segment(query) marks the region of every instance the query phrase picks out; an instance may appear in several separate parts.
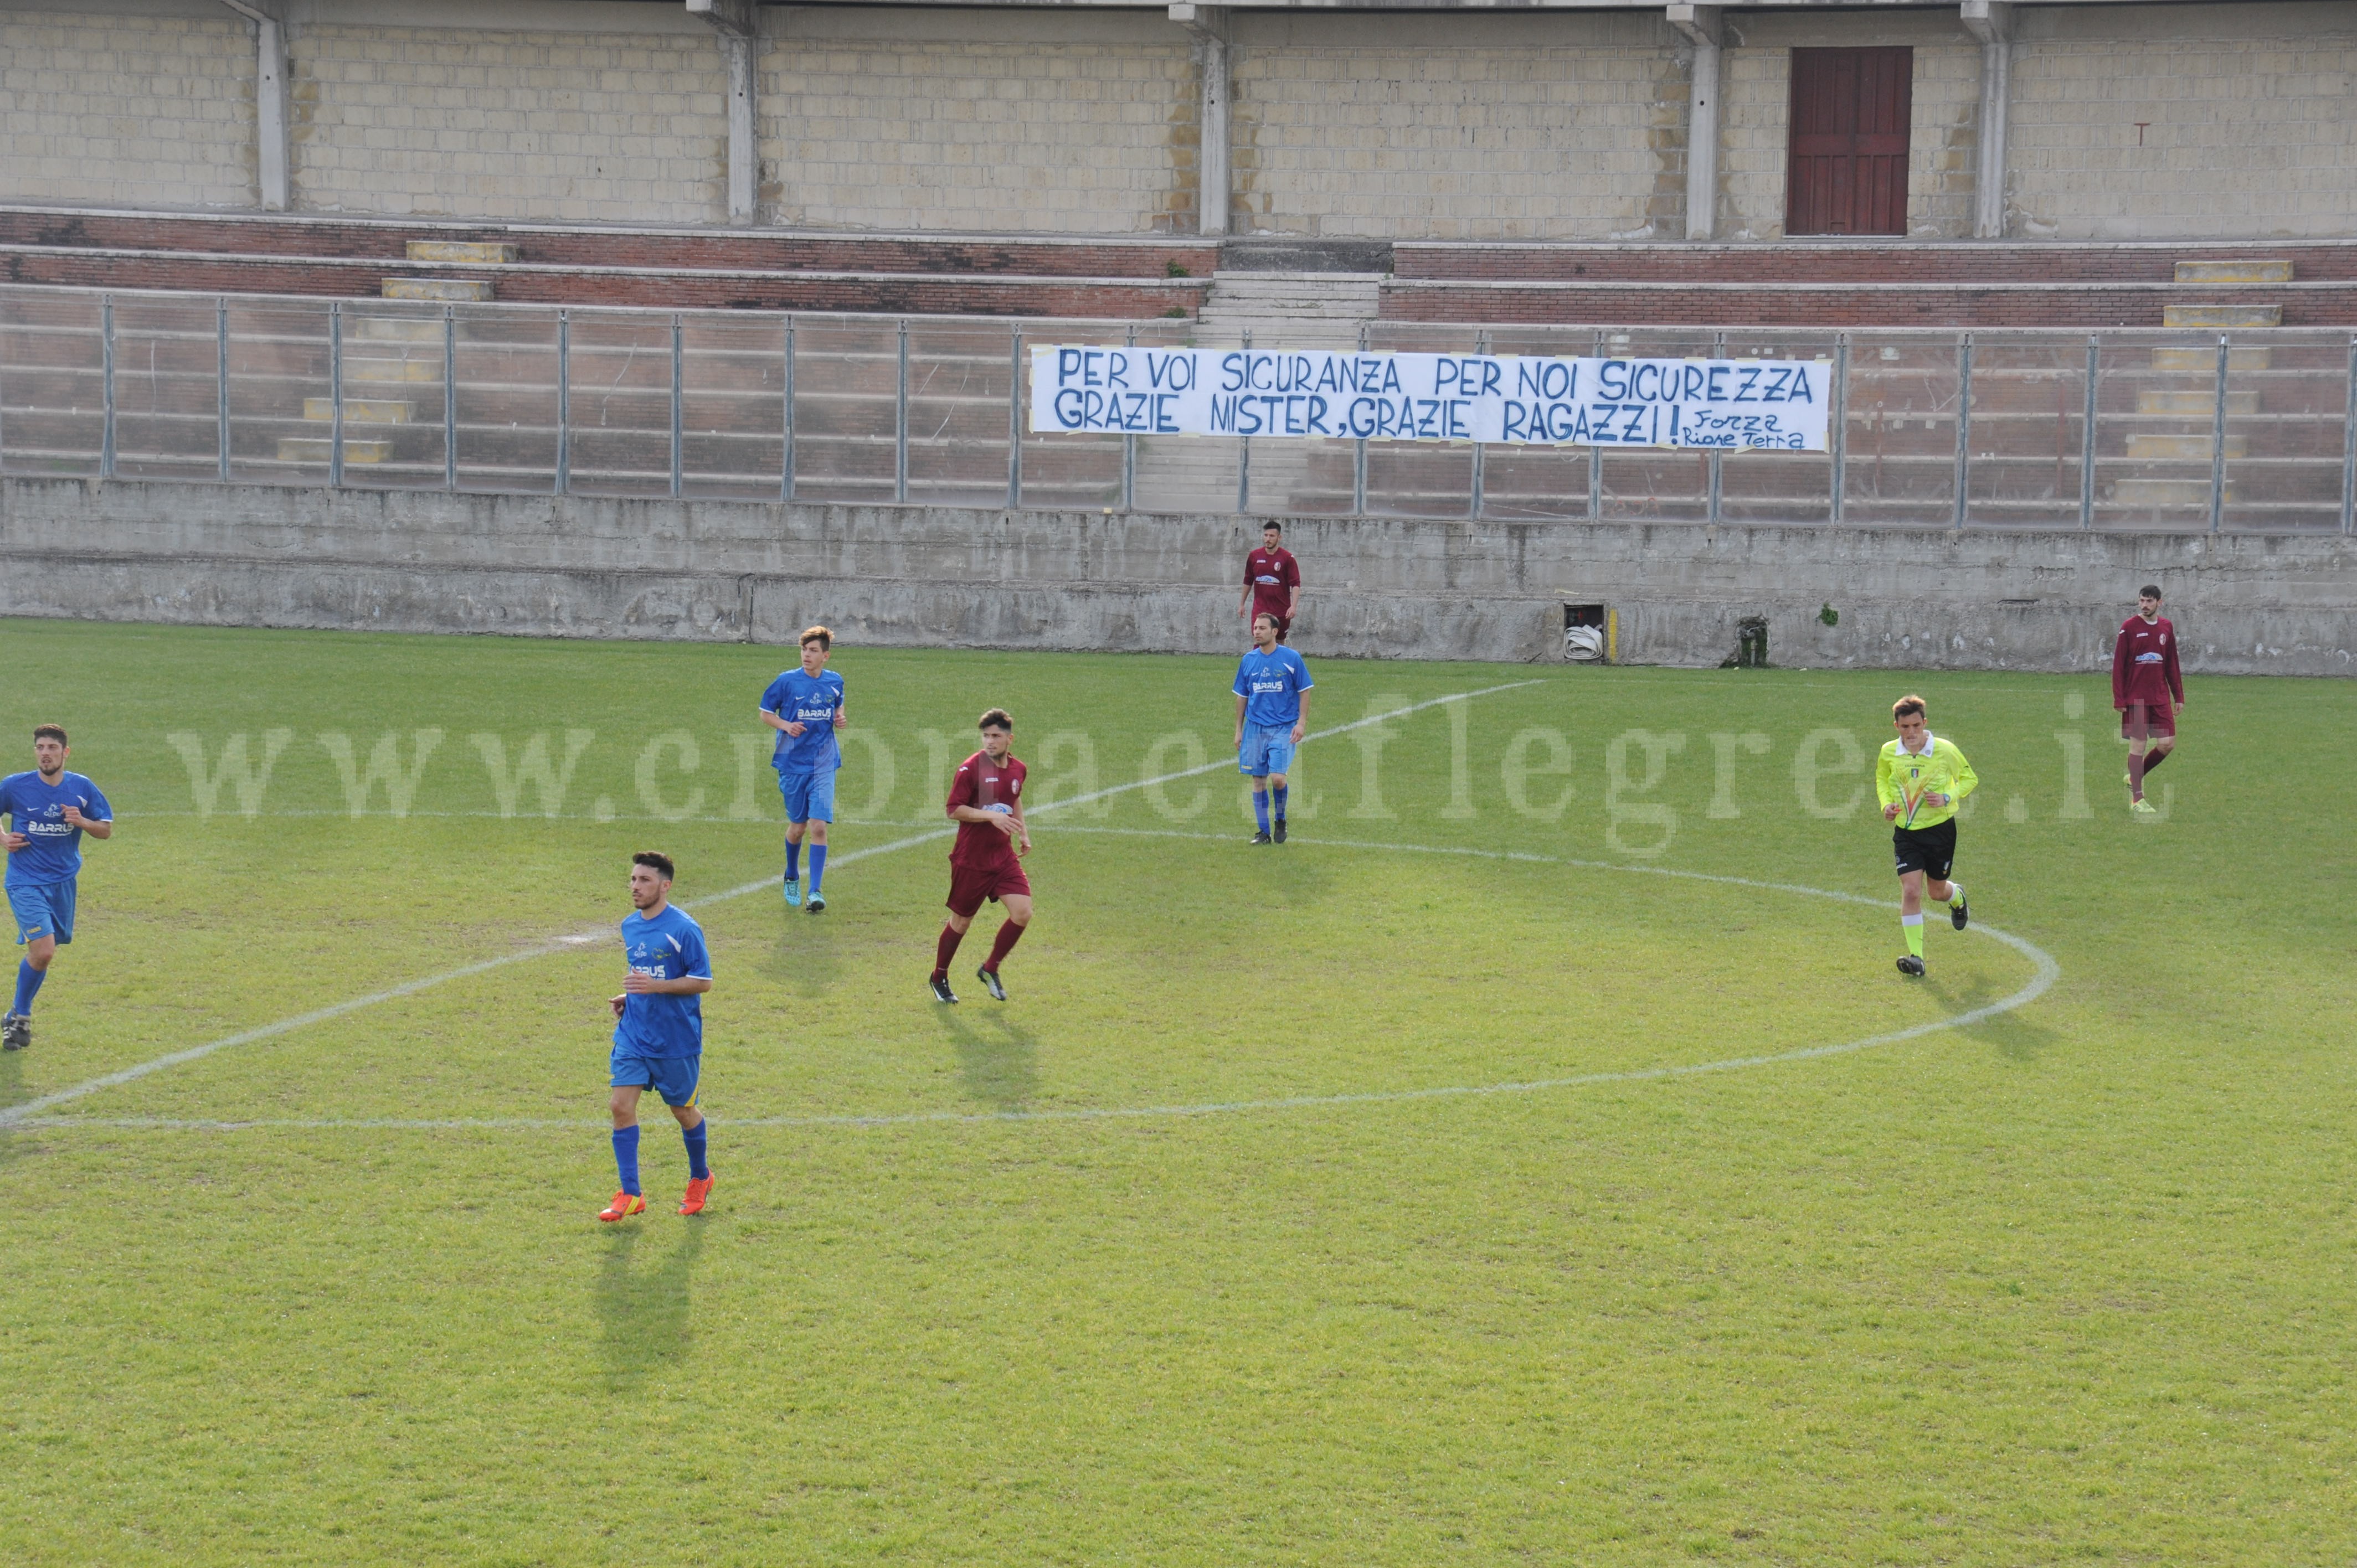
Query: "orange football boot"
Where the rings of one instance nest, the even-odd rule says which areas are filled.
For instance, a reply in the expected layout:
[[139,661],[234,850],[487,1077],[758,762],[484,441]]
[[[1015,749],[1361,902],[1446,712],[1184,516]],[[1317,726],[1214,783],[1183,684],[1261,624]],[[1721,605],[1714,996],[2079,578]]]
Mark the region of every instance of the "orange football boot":
[[683,1216],[700,1214],[705,1208],[715,1180],[707,1176],[701,1178],[692,1178],[687,1185],[683,1197],[677,1212]]
[[619,1190],[609,1205],[597,1215],[599,1221],[611,1222],[645,1212],[646,1205],[642,1196]]

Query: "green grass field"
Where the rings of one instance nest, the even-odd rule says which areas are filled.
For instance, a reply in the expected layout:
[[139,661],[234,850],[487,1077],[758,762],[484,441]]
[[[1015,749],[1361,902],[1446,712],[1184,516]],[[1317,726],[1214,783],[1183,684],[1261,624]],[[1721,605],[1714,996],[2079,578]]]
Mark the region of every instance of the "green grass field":
[[[2346,1563],[2357,1552],[2352,856],[2337,788],[2357,684],[2196,678],[2160,822],[2130,820],[2103,678],[1316,663],[1315,731],[1415,707],[1307,748],[1288,846],[1259,850],[1231,767],[1229,660],[840,650],[854,723],[823,918],[780,907],[778,802],[754,706],[783,651],[0,622],[7,766],[30,767],[30,725],[57,718],[119,813],[113,842],[87,845],[79,929],[38,1000],[35,1047],[0,1059],[0,1157],[10,1212],[0,1287],[0,1559],[12,1563]],[[630,851],[665,848],[715,950],[704,1081],[718,1190],[702,1219],[672,1214],[685,1165],[668,1117],[647,1116],[648,1217],[606,1227],[605,1067]],[[942,1009],[922,990],[946,883],[945,779],[987,703],[1013,708],[1032,779],[1038,918],[992,1004],[971,977],[1000,916],[985,909]],[[1958,863],[1977,929],[1931,931],[1929,980],[1903,979],[1887,831],[1861,795],[1891,698],[1914,687],[1981,772]]]

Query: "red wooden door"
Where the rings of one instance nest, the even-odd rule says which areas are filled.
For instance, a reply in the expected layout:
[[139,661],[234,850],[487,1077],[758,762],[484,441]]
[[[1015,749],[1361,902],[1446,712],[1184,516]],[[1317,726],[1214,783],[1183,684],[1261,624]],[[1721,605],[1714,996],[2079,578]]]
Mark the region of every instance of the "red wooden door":
[[1791,102],[1786,232],[1790,235],[1905,233],[1912,70],[1911,48],[1793,48],[1791,57]]

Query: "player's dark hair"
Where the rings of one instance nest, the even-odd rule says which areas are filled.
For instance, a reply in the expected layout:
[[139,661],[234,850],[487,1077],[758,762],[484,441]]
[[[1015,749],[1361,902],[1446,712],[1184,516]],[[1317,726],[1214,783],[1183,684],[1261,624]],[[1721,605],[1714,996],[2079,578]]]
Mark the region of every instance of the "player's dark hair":
[[66,731],[60,725],[44,723],[36,726],[33,732],[33,737],[37,742],[44,738],[54,738],[62,746],[70,744]]
[[632,861],[633,866],[641,865],[653,869],[667,881],[675,879],[675,868],[671,857],[660,852],[644,851],[634,854]]
[[2150,597],[2158,600],[2163,597],[2161,590],[2158,585],[2148,585],[2139,589],[2139,597]]
[[1267,621],[1274,627],[1278,626],[1278,618],[1271,612],[1259,612],[1254,618],[1254,622],[1255,626],[1262,621]]
[[817,640],[823,650],[832,650],[832,630],[822,625],[814,625],[805,629],[799,639],[798,646],[807,646],[812,640]]
[[1927,705],[1921,696],[1910,693],[1904,696],[1892,705],[1892,715],[1894,719],[1911,714],[1920,716],[1927,714]]
[[979,718],[977,727],[983,730],[997,727],[1011,733],[1014,727],[1014,723],[1009,714],[1002,708],[995,707],[985,712]]
[[1264,522],[1264,532],[1283,532],[1283,526],[1280,521],[1270,520]]

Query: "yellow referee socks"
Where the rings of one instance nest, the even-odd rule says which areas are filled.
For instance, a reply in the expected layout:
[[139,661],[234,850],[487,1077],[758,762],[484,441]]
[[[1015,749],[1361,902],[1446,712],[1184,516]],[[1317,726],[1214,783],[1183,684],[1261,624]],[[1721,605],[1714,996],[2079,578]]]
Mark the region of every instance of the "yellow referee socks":
[[1923,926],[1923,917],[1920,914],[1901,917],[1902,929],[1909,953],[1919,960],[1922,958],[1924,950]]

